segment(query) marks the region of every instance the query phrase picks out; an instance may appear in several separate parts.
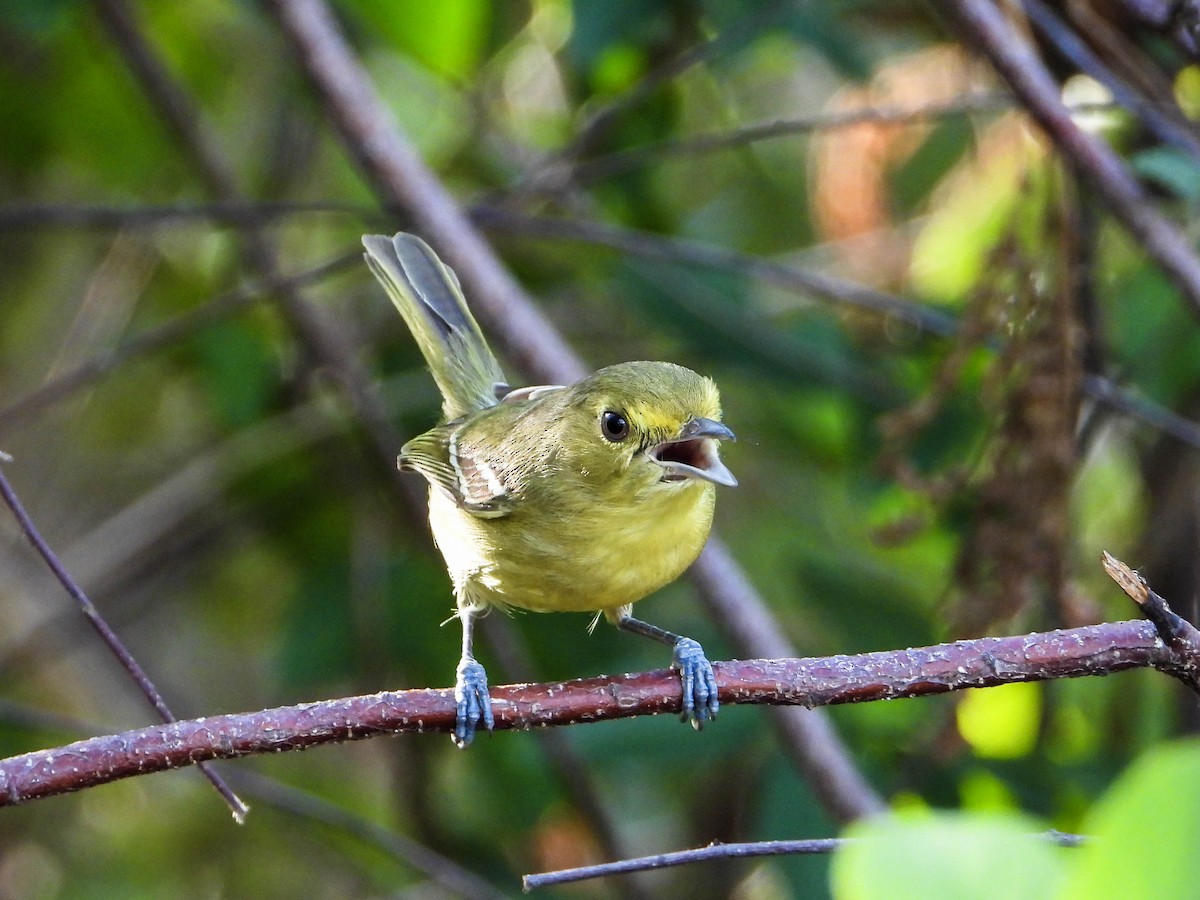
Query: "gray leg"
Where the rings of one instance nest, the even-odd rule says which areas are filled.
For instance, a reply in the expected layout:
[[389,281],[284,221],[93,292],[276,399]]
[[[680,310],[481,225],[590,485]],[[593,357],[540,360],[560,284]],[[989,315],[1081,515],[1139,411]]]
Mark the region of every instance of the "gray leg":
[[718,690],[712,667],[699,643],[693,639],[678,635],[632,617],[628,611],[629,607],[623,607],[609,618],[619,629],[644,636],[673,647],[673,658],[672,667],[678,670],[681,678],[683,695],[681,719],[688,721],[698,730],[702,728],[706,720],[715,718],[719,709]]
[[494,721],[485,669],[474,657],[472,651],[474,621],[481,611],[477,608],[466,607],[459,609],[458,614],[463,630],[462,655],[456,671],[455,697],[456,701],[456,722],[453,740],[460,749],[466,747],[473,739],[477,725],[481,720],[489,732],[494,727]]

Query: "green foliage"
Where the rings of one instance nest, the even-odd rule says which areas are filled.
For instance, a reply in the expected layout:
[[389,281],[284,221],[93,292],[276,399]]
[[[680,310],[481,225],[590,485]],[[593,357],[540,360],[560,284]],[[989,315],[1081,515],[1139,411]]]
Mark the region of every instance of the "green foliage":
[[[1063,352],[1031,353],[1041,316],[1064,295],[1065,248],[1095,227],[1090,318],[1072,326],[1096,341],[1105,373],[1193,420],[1200,383],[1195,321],[1168,280],[1012,114],[956,115],[912,125],[805,128],[749,141],[740,128],[855,109],[944,103],[948,83],[975,91],[945,59],[951,35],[923,4],[821,3],[339,0],[333,12],[400,126],[462,205],[511,213],[593,221],[628,238],[626,249],[535,234],[512,219],[485,231],[504,261],[589,364],[668,358],[715,377],[738,442],[723,451],[741,486],[720,496],[716,525],[793,644],[811,656],[890,649],[956,638],[966,552],[1024,480],[997,476],[1049,443],[1005,431],[1029,402],[1026,375]],[[220,312],[210,302],[261,278],[246,222],[205,215],[71,224],[89,208],[184,211],[215,199],[206,177],[101,23],[103,4],[17,0],[0,6],[0,411],[84,363],[112,367],[31,413],[0,415],[6,470],[47,535],[184,717],[392,688],[450,685],[459,648],[451,587],[418,508],[390,470],[401,442],[433,424],[439,402],[410,339],[363,264],[298,287],[298,296],[376,387],[396,446],[381,445],[279,295]],[[1191,716],[1177,684],[1154,672],[839,708],[829,713],[870,782],[905,816],[874,826],[831,866],[826,858],[733,863],[647,881],[651,896],[847,896],[1187,896],[1181,868],[1195,842],[1195,748],[1172,744]],[[431,849],[513,894],[522,872],[722,841],[829,835],[836,826],[784,751],[763,707],[732,707],[700,735],[667,717],[565,729],[560,735],[584,774],[567,775],[537,734],[495,734],[458,754],[444,735],[416,735],[222,765],[223,772],[267,774]],[[260,802],[237,834],[205,781],[180,771],[0,812],[0,896],[356,896],[440,892],[415,865],[301,811]],[[231,175],[286,276],[358,250],[361,234],[417,228],[408,210],[386,210],[334,131],[265,3],[135,3],[132,17]],[[1063,595],[1031,575],[1030,601],[994,633],[1134,614],[1094,564],[1102,549],[1124,554],[1172,587],[1179,610],[1194,588],[1194,459],[1141,419],[1060,407],[1056,426],[1081,443],[1045,512],[1062,526]],[[142,702],[9,529],[0,565],[0,747],[8,755],[151,722]],[[576,615],[495,614],[478,647],[494,684],[665,667],[667,651]],[[648,251],[651,238],[678,239],[896,294],[979,332],[959,341],[726,263],[705,266]],[[1135,134],[1125,121],[1130,165],[1158,191],[1152,202],[1182,216],[1200,199],[1195,161]],[[700,639],[716,658],[740,653],[684,579],[638,607],[643,618]],[[1085,849],[1064,851],[1027,836],[1048,826],[1097,835]],[[608,848],[579,793],[591,790],[617,838]],[[1184,108],[1196,109],[1200,75],[1189,66],[1175,82]],[[694,62],[642,92],[645,79],[700,45]],[[160,346],[120,355],[164,325],[182,330]],[[716,134],[731,140],[704,151],[677,145]],[[624,896],[617,880],[588,896]],[[38,223],[4,216],[41,207]]]
[[1069,851],[1057,848],[1037,833],[1038,825],[1027,817],[1004,814],[925,813],[914,817],[888,818],[851,827],[845,835],[851,842],[836,855],[831,874],[834,896],[840,900],[873,900],[877,898],[912,900],[934,896],[948,900],[1033,900],[1054,897],[1056,883],[1062,876],[1061,857]]
[[835,857],[831,873],[832,891],[837,900],[864,900],[938,897],[983,900],[1019,899],[1080,900],[1102,896],[1145,898],[1192,895],[1194,878],[1189,851],[1200,838],[1200,807],[1189,801],[1200,778],[1200,744],[1190,741],[1160,746],[1135,762],[1097,802],[1081,827],[1087,838],[1081,848],[1056,847],[1036,820],[1007,813],[924,812],[893,816],[852,826],[844,834],[850,840]]

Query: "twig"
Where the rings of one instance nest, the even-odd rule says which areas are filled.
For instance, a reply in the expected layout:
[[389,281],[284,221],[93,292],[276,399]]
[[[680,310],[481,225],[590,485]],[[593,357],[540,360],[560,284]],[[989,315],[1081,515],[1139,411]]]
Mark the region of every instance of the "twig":
[[503,900],[507,895],[480,877],[441,854],[393,829],[382,826],[314,794],[255,773],[243,772],[237,775],[235,783],[258,803],[270,806],[283,813],[320,823],[354,837],[364,844],[375,847],[404,864],[424,874],[442,890],[470,899]]
[[555,871],[523,876],[522,886],[525,893],[539,888],[620,874],[664,868],[718,859],[790,855],[811,855],[832,853],[850,843],[853,839],[833,838],[730,843],[715,842],[704,847]]
[[1106,572],[1141,609],[1146,616],[1156,627],[1163,642],[1178,655],[1182,665],[1172,672],[1200,694],[1200,630],[1173,611],[1162,597],[1152,590],[1141,575],[1105,551],[1103,555],[1103,566]]
[[168,204],[147,204],[128,206],[88,205],[64,203],[45,203],[0,206],[0,232],[9,231],[25,232],[41,228],[125,229],[150,228],[197,222],[231,228],[260,228],[264,225],[297,216],[326,214],[350,216],[360,220],[382,219],[379,209],[334,202],[265,201],[227,202],[218,201]]
[[987,57],[1061,153],[1076,167],[1105,201],[1112,213],[1172,280],[1194,312],[1200,315],[1200,263],[1190,243],[1167,219],[1160,215],[1143,189],[1113,151],[1098,138],[1080,129],[1061,99],[1057,85],[1028,41],[1013,28],[991,0],[955,0],[942,6],[952,12],[971,41]]
[[[583,186],[672,157],[694,156],[742,147],[764,141],[819,131],[825,132],[867,124],[912,124],[959,116],[1011,110],[1016,106],[1012,97],[1006,94],[966,95],[949,102],[912,107],[894,106],[875,106],[823,112],[812,115],[777,119],[754,123],[726,131],[700,134],[691,137],[657,142],[592,157],[578,162],[570,172],[571,183]],[[1113,103],[1072,106],[1073,111],[1090,111],[1097,108],[1112,109]]]
[[[90,624],[106,645],[165,723],[175,723],[177,719],[168,707],[154,684],[108,624],[82,589],[74,580],[37,529],[0,466],[0,495],[15,517],[27,539],[60,583],[75,602]],[[207,765],[200,765],[201,771],[226,801],[236,822],[243,824],[249,808],[229,787],[220,776]]]
[[[1136,620],[1013,637],[977,639],[914,649],[812,659],[760,659],[714,664],[722,704],[762,704],[812,707],[919,696],[1019,682],[1102,675],[1134,668],[1154,668],[1179,677],[1197,665],[1185,647],[1165,645],[1152,622]],[[452,731],[455,721],[455,701],[451,689],[417,689],[322,701],[249,713],[222,715],[146,728],[0,760],[0,807],[214,759],[293,750],[386,734]],[[667,669],[629,675],[596,677],[549,684],[498,686],[491,690],[497,730],[566,725],[680,711],[682,690],[676,672]]]
[[[323,99],[329,115],[347,146],[384,203],[402,205],[458,275],[484,328],[525,374],[547,384],[576,381],[586,369],[504,268],[447,189],[425,165],[398,127],[321,0],[269,0],[268,4],[297,51],[301,63]],[[884,805],[853,765],[846,750],[828,724],[817,727],[818,717],[810,715],[804,720],[794,718],[790,735],[803,734],[803,743],[786,748],[795,760],[803,760],[802,770],[812,784],[841,784],[844,776],[852,777],[857,789],[829,808],[838,815],[852,817],[872,813]],[[772,621],[771,613],[756,592],[749,588],[739,599],[741,610],[730,606],[720,615],[726,619],[743,616]],[[721,562],[749,587],[748,582],[729,556]],[[728,602],[715,590],[709,592],[710,607]],[[740,648],[740,652],[759,655],[753,648]]]
[[1127,13],[1149,26],[1168,34],[1180,48],[1194,60],[1200,52],[1200,37],[1197,27],[1200,22],[1200,13],[1196,0],[1117,0],[1117,4]]
[[622,115],[647,99],[664,84],[696,65],[717,55],[727,47],[748,39],[770,25],[781,15],[786,13],[790,4],[777,1],[758,6],[753,13],[741,16],[734,25],[711,39],[697,44],[654,68],[627,90],[609,101],[591,115],[567,144],[527,174],[514,186],[513,193],[538,193],[559,188],[570,175],[572,163],[591,149]]
[[[717,859],[789,855],[809,855],[830,854],[856,842],[854,838],[817,838],[809,839],[730,843],[715,842],[704,847],[643,857],[524,876],[522,883],[526,893],[539,888],[632,872],[664,868]],[[1086,836],[1050,830],[1041,836],[1059,847],[1080,847],[1086,842]]]
[[676,263],[682,262],[735,273],[822,300],[870,312],[927,333],[943,337],[954,336],[959,329],[954,317],[902,297],[823,273],[807,270],[718,246],[619,227],[600,222],[526,214],[499,207],[475,207],[472,217],[484,227],[502,233],[515,233],[552,240],[584,242],[607,247],[641,258]]
[[[621,858],[626,855],[620,830],[616,826],[609,804],[603,802],[600,790],[589,772],[587,762],[576,749],[568,734],[554,729],[547,729],[541,733],[540,748],[559,777],[563,789],[591,827],[600,850],[608,858]],[[528,650],[518,630],[506,616],[487,616],[481,622],[494,656],[499,664],[497,671],[499,677],[510,680],[533,678],[533,667]],[[623,895],[629,900],[642,900],[652,895],[635,879],[629,879],[622,886]]]
[[[251,798],[257,809],[267,806],[288,815],[341,831],[366,845],[373,846],[399,862],[425,874],[442,888],[464,897],[503,900],[504,896],[486,881],[421,843],[310,792],[286,784],[257,772],[242,770],[230,775],[230,780],[242,794]],[[0,698],[0,721],[9,731],[13,728],[79,734],[96,733],[95,725],[74,717]]]
[[487,323],[488,336],[499,342],[522,371],[537,374],[549,383],[570,383],[587,373],[575,355],[523,292],[461,210],[456,200],[425,164],[403,134],[341,34],[327,6],[320,0],[268,0],[267,7],[272,10],[298,55],[305,72],[313,82],[347,148],[386,205],[399,205],[410,213],[418,229],[459,276],[470,299],[473,312]]

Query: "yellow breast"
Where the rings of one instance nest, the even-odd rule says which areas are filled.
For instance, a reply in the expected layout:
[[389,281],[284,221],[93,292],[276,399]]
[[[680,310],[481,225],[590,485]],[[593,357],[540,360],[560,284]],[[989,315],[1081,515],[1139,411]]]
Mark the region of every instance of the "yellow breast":
[[582,510],[521,509],[501,518],[478,518],[459,508],[446,494],[435,490],[430,496],[430,521],[438,545],[445,558],[460,601],[475,606],[508,605],[535,611],[592,611],[610,609],[632,603],[677,578],[694,561],[709,534],[716,494],[712,484],[697,481],[659,484],[613,503],[592,502]]

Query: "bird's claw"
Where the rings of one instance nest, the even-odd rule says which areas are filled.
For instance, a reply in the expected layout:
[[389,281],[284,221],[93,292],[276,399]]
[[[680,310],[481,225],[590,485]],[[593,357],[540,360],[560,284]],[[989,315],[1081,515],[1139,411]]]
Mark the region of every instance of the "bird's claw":
[[713,669],[698,641],[682,636],[676,642],[674,646],[672,667],[680,672],[683,694],[681,720],[690,722],[696,730],[701,730],[707,720],[716,718],[719,707],[717,686]]
[[470,744],[474,737],[477,725],[481,721],[490,732],[494,726],[494,721],[490,696],[488,690],[486,673],[482,665],[474,659],[464,658],[460,663],[456,671],[456,683],[454,692],[456,703],[456,721],[453,740],[460,749]]

